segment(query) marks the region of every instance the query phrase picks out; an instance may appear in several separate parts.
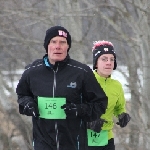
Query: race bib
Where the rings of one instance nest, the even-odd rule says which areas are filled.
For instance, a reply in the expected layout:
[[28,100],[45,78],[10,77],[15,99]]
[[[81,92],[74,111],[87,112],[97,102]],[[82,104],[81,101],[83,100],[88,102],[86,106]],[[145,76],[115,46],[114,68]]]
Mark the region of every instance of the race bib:
[[40,118],[51,119],[66,119],[66,115],[63,108],[62,110],[61,107],[61,106],[65,104],[66,104],[66,98],[56,98],[42,97],[38,97],[38,107],[40,115]]
[[99,133],[92,131],[94,130],[88,129],[87,128],[88,140],[88,146],[104,146],[108,144],[108,131],[106,130],[101,130],[101,132]]

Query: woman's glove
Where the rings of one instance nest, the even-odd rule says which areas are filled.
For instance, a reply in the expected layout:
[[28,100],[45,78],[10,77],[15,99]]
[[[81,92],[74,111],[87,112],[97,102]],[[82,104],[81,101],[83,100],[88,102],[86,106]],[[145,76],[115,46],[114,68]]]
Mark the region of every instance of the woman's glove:
[[102,127],[104,123],[104,122],[108,122],[106,121],[105,120],[100,118],[101,119],[94,120],[96,121],[88,122],[87,123],[87,129],[91,129],[92,130],[95,132],[99,133],[100,132]]
[[126,126],[130,120],[131,119],[130,115],[126,113],[122,113],[122,114],[118,116],[119,122],[115,123],[118,125],[120,125],[121,128],[122,126],[122,128]]
[[28,102],[25,106],[23,111],[23,115],[24,114],[28,116],[34,116],[36,118],[40,117],[39,116],[39,112],[37,104],[33,102]]

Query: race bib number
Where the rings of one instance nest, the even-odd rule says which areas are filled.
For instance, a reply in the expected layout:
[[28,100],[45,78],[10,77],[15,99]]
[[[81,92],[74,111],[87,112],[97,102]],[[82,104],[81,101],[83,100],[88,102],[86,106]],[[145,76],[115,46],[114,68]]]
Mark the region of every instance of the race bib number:
[[101,132],[99,133],[92,131],[94,130],[87,129],[88,139],[88,146],[104,146],[108,144],[108,131],[106,130],[101,130]]
[[62,110],[61,107],[61,106],[65,104],[66,104],[66,98],[56,98],[42,97],[38,97],[38,107],[40,115],[40,118],[51,119],[66,119],[66,115],[63,108]]

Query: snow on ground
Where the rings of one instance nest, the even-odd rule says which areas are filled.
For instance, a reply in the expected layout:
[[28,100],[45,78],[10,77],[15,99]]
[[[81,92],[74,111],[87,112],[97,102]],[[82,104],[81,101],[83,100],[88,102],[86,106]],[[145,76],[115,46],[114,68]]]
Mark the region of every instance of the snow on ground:
[[[10,86],[8,87],[13,87],[14,89],[15,90],[17,86],[19,79],[24,70],[23,69],[19,69],[19,70],[13,72],[9,72],[5,71],[2,72],[5,77],[4,78],[5,81],[7,81],[7,84]],[[122,73],[117,70],[114,70],[112,74],[112,78],[118,80],[119,80],[123,87],[125,94],[125,98],[127,101],[130,100],[131,97],[130,92],[127,86],[125,85],[128,85],[127,81],[123,75]],[[126,67],[122,66],[121,68],[120,66],[120,69],[127,73],[128,73]],[[13,84],[10,79],[11,74],[16,76],[13,76]],[[5,89],[5,94],[8,95],[10,95],[10,93],[6,90]],[[92,69],[92,65],[88,65],[91,67]]]
[[[123,74],[116,69],[117,70],[114,70],[111,76],[112,78],[117,80],[122,84],[125,95],[125,98],[127,101],[131,99],[131,96],[130,91],[128,87],[125,85],[128,85],[128,83],[126,79]],[[119,68],[124,74],[125,72],[127,76],[128,74],[127,67],[123,66],[120,66]],[[89,65],[91,69],[92,69],[92,65]]]
[[128,83],[126,79],[125,78],[122,73],[116,70],[114,72],[113,70],[112,77],[112,78],[117,80],[122,84],[125,95],[125,98],[127,101],[131,99],[131,96],[130,91],[128,87],[125,85],[128,85]]

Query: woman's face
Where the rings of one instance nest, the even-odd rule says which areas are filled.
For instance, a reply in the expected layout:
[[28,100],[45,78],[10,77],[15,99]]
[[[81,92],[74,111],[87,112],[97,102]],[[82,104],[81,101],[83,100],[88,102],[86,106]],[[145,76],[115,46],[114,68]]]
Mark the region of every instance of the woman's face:
[[114,67],[114,63],[115,59],[113,54],[104,54],[102,55],[98,58],[96,66],[97,68],[97,72],[100,76],[105,77],[109,77],[107,76],[111,75],[112,72]]

